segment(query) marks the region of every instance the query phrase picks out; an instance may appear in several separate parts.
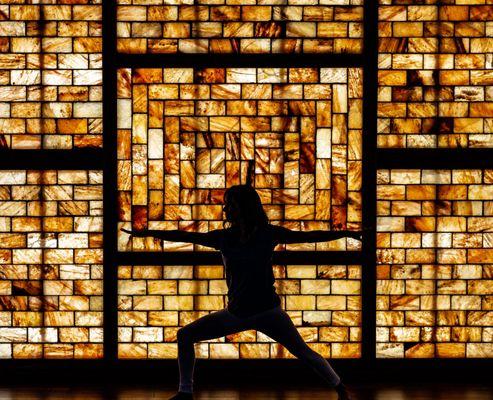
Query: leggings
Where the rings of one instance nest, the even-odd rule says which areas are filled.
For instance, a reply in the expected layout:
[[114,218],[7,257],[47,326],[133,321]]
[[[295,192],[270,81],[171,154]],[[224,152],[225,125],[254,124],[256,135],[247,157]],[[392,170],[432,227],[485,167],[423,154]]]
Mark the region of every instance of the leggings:
[[246,330],[254,329],[265,334],[282,345],[293,355],[307,364],[321,376],[332,388],[340,383],[340,379],[325,358],[310,348],[304,341],[288,315],[279,305],[278,306],[272,309],[244,318],[237,317],[225,309],[211,313],[179,329],[177,334],[178,344],[178,358],[180,378],[179,391],[193,393],[193,376],[195,361],[194,343],[221,337]]

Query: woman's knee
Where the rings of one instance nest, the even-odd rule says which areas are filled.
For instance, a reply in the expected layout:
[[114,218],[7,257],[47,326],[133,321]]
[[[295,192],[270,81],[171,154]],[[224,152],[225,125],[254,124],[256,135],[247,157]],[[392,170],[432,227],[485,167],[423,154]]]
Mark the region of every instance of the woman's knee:
[[177,332],[177,339],[178,343],[192,342],[193,344],[193,337],[192,330],[189,326],[186,326],[179,328]]

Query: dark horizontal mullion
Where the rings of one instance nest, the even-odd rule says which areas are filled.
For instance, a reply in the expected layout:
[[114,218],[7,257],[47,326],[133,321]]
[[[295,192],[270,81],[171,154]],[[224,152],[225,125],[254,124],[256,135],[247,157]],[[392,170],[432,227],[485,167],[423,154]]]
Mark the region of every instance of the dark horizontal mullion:
[[[374,366],[389,371],[396,369],[395,372],[401,369],[413,369],[423,367],[429,367],[437,369],[443,366],[460,368],[461,366],[474,365],[477,373],[484,368],[488,369],[493,367],[493,358],[376,358],[374,361]],[[62,371],[67,367],[76,365],[80,368],[90,368],[105,367],[104,359],[0,359],[0,366],[11,366],[17,368],[13,373],[20,372],[24,367],[27,371],[30,367],[39,367],[58,368]],[[224,367],[224,365],[247,364],[255,365],[259,367],[266,364],[277,364],[282,365],[299,364],[295,359],[263,359],[259,360],[251,359],[196,359],[200,362],[206,362],[211,365],[215,364],[220,367]],[[119,359],[120,369],[125,369],[125,367],[132,367],[131,372],[138,374],[138,371],[134,370],[135,366],[150,367],[163,365],[176,366],[176,359]],[[347,359],[333,359],[339,364],[344,365],[344,364],[363,367],[359,372],[366,374],[371,372],[366,367],[365,361],[361,358]],[[67,373],[74,377],[72,370]],[[49,369],[45,370],[49,374]],[[415,379],[415,377],[410,377],[410,379]],[[484,371],[489,374],[489,371]]]
[[36,169],[40,170],[63,169],[103,169],[105,154],[103,149],[94,149],[51,150],[16,150],[4,149],[0,150],[0,169]]
[[[216,252],[121,252],[117,254],[118,265],[222,265],[222,260],[220,253]],[[273,253],[273,263],[282,265],[287,264],[303,265],[324,264],[360,265],[362,261],[362,256],[360,252],[354,251],[321,251],[317,252],[305,251],[282,251]]]
[[389,168],[404,169],[408,168],[425,169],[445,169],[464,168],[468,169],[479,168],[493,168],[493,149],[378,149],[376,155],[377,168]]
[[[118,363],[110,366],[104,363],[102,359],[95,360],[71,359],[38,359],[34,360],[18,359],[0,360],[0,368],[4,367],[0,381],[24,385],[28,382],[35,384],[53,382],[53,376],[67,383],[80,383],[80,377],[84,376],[86,383],[119,383],[126,379],[133,383],[154,382],[159,378],[161,383],[175,384],[178,371],[176,359],[140,359],[136,360],[126,359],[118,359]],[[373,359],[370,369],[364,359],[330,359],[331,363],[342,376],[347,376],[350,382],[377,381],[390,381],[415,382],[418,374],[420,381],[436,382],[441,381],[450,382],[455,379],[482,382],[490,378],[493,359],[464,358],[456,359],[435,358],[423,359],[402,358],[398,359]],[[269,379],[285,379],[287,374],[295,374],[298,378],[296,382],[310,382],[314,375],[295,359],[264,359],[260,360],[248,359],[200,359],[196,362],[203,365],[196,382],[212,381],[212,378],[220,376],[221,381],[236,382],[248,376],[259,381],[264,374],[268,374]]]
[[354,67],[362,67],[364,63],[364,57],[360,54],[266,54],[259,55],[253,54],[149,54],[137,55],[117,54],[116,56],[115,63],[118,68],[136,68],[153,67],[157,68],[170,67],[273,67]]

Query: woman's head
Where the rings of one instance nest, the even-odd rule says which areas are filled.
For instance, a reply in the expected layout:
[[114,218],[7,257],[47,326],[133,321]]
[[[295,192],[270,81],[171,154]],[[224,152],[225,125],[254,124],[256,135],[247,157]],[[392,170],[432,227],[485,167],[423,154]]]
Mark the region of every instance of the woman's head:
[[232,226],[237,227],[246,232],[251,232],[257,227],[264,225],[268,223],[268,219],[264,210],[259,196],[253,187],[246,185],[236,185],[226,189],[224,196],[224,210],[226,215],[226,219]]

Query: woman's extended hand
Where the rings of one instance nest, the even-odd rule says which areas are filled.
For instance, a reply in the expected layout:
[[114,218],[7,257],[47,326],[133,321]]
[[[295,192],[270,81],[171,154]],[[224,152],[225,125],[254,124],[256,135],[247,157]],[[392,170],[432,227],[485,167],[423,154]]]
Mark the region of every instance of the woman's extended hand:
[[120,230],[130,235],[137,237],[143,237],[148,236],[150,235],[148,229],[139,231],[129,230],[122,228]]

